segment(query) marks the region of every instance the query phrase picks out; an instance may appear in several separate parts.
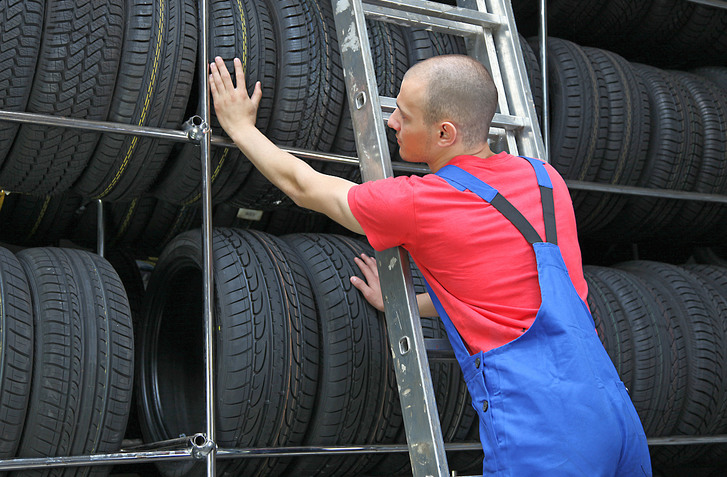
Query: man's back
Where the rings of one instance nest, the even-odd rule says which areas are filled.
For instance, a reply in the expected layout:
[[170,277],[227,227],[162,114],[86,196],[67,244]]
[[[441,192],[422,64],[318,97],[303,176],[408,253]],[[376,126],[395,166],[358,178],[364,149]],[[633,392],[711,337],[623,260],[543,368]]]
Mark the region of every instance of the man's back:
[[[349,195],[349,202],[355,215],[366,231],[372,246],[381,249],[401,244],[408,250],[443,303],[472,352],[494,348],[520,336],[532,323],[540,303],[540,297],[533,248],[502,215],[474,194],[458,192],[437,176],[429,175],[424,177],[398,178],[388,183],[355,187]],[[502,153],[486,159],[464,156],[453,159],[450,164],[461,167],[497,189],[520,210],[542,236],[544,231],[540,194],[532,166],[524,159]],[[587,290],[583,276],[572,205],[565,184],[553,169],[549,168],[554,191],[559,243],[578,294],[585,300]]]

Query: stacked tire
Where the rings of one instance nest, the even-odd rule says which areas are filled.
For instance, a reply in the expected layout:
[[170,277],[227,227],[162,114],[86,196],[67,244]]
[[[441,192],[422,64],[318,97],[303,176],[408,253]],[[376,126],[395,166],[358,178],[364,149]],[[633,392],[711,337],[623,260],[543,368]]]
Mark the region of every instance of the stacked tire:
[[[634,186],[662,190],[727,195],[727,151],[724,140],[727,129],[727,86],[720,78],[727,68],[698,68],[691,72],[660,69],[643,64],[630,62],[615,53],[592,47],[582,47],[568,40],[549,38],[548,45],[551,124],[551,163],[566,179],[622,186]],[[572,195],[581,236],[611,242],[636,242],[665,237],[672,242],[686,243],[696,241],[709,243],[719,241],[724,231],[725,207],[715,203],[575,190]],[[531,38],[531,46],[537,51],[539,45]]]
[[[182,129],[182,122],[199,110],[200,96],[195,84],[198,34],[197,2],[193,0],[137,0],[118,5],[100,0],[79,3],[68,0],[47,2],[10,0],[1,7],[4,52],[0,60],[0,108],[4,109],[159,128]],[[103,200],[108,211],[104,226],[113,247],[132,249],[137,255],[158,255],[173,236],[200,225],[201,169],[199,145],[111,132],[102,133],[2,121],[0,129],[0,194],[8,194],[0,211],[0,240],[20,246],[52,245],[66,239],[84,247],[96,246],[96,200]],[[232,70],[232,57],[241,57],[249,92],[258,80],[264,87],[256,125],[278,145],[316,151],[355,155],[355,142],[348,109],[331,3],[327,0],[245,1],[211,0],[210,9],[209,57],[222,56]],[[381,94],[395,96],[406,69],[415,62],[437,54],[465,52],[463,38],[370,20],[369,31]],[[304,220],[305,215],[254,169],[237,148],[216,147],[212,149],[210,186],[215,207],[243,209],[267,217],[284,208]],[[358,169],[349,165],[315,163],[311,165],[327,173],[360,180]],[[331,223],[317,215],[306,231],[323,231]],[[212,110],[211,125],[215,134],[224,134]],[[217,226],[239,225],[221,213]],[[138,233],[151,226],[156,232],[143,238]],[[396,140],[390,136],[391,153],[396,156]],[[267,218],[249,226],[264,229]]]
[[[345,236],[325,234],[297,234],[277,237],[259,231],[219,228],[213,230],[215,349],[217,445],[222,448],[301,446],[328,446],[403,443],[405,435],[392,361],[383,317],[364,300],[349,280],[355,273],[352,257],[373,252],[368,245]],[[202,288],[201,233],[197,230],[178,235],[164,251],[149,280],[138,330],[137,367],[137,398],[142,435],[148,443],[193,434],[204,428],[202,341]],[[303,456],[294,458],[225,460],[219,462],[219,475],[404,475],[411,472],[408,457],[365,454],[356,456]],[[441,363],[432,368],[445,438],[451,441],[477,439],[474,412],[456,364]],[[192,462],[158,464],[163,475],[204,475],[204,466]],[[427,336],[441,338],[446,335],[438,319],[423,319]],[[461,468],[481,467],[481,456],[476,452],[457,456]],[[414,274],[420,293],[424,288],[417,269]]]
[[[710,265],[696,265],[678,266],[648,261],[629,261],[610,267],[585,266],[585,274],[589,287],[588,303],[593,315],[599,336],[624,382],[649,437],[682,435],[691,436],[712,436],[727,433],[727,354],[727,287],[727,268]],[[652,446],[652,459],[656,467],[667,468],[693,462],[722,465],[727,461],[724,445]]]
[[[3,411],[0,423],[0,455],[2,459],[78,455],[117,452],[125,435],[133,385],[133,333],[128,300],[118,274],[105,259],[87,252],[73,249],[41,248],[26,249],[14,254],[0,247],[0,373],[0,401]],[[90,468],[60,470],[57,475],[108,475],[110,465]],[[41,470],[23,471],[21,475],[42,475]]]

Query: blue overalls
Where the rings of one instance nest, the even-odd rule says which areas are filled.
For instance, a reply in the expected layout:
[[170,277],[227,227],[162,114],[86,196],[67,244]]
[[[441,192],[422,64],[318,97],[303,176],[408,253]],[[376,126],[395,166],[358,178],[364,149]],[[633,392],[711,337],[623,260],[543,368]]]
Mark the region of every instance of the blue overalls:
[[642,425],[624,386],[597,335],[590,312],[575,290],[557,244],[552,184],[542,162],[526,158],[533,165],[540,188],[547,242],[543,241],[529,222],[496,190],[462,169],[449,164],[436,173],[459,191],[468,189],[493,206],[509,220],[533,246],[536,258],[542,302],[532,326],[517,339],[492,350],[470,355],[456,329],[429,285],[428,290],[443,322],[461,368],[479,418],[480,437],[484,452],[483,474],[514,477],[545,476],[652,476],[650,457]]

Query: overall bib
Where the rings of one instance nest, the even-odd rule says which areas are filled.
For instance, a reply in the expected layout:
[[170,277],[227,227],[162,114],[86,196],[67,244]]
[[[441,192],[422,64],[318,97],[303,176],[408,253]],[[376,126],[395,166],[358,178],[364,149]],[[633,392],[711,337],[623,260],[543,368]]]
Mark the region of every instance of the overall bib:
[[575,290],[557,244],[552,184],[542,162],[526,158],[532,165],[540,188],[547,242],[543,240],[524,216],[493,188],[462,169],[449,164],[436,173],[459,191],[469,190],[493,206],[518,229],[533,247],[536,259],[542,302],[532,326],[520,337],[498,348],[470,355],[456,329],[429,285],[428,291],[442,320],[462,371],[479,418],[479,431],[484,453],[483,474],[514,477],[545,476],[651,476],[650,458],[643,427],[625,388],[598,337],[590,312]]

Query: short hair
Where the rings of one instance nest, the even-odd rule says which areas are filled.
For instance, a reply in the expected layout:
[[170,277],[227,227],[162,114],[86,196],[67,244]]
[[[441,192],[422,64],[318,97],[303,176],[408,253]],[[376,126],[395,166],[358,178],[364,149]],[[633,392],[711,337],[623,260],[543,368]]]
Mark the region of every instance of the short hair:
[[425,79],[427,92],[424,108],[425,118],[430,124],[442,121],[450,121],[455,124],[465,145],[472,146],[486,141],[491,123],[498,104],[498,93],[490,73],[480,62],[468,56],[462,55],[443,55],[430,58],[414,65],[407,73],[419,76]]

